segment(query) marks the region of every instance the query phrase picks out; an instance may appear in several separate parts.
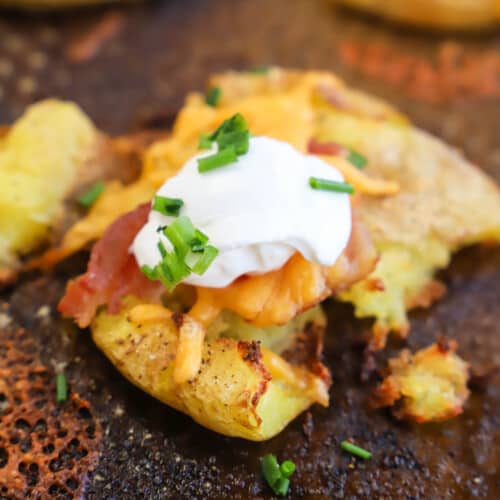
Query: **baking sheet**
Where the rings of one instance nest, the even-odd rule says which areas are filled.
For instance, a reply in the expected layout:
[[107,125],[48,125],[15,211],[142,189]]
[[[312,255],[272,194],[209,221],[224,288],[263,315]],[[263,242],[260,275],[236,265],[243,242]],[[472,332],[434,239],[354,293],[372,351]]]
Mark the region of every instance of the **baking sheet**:
[[[86,332],[79,332],[53,312],[68,275],[83,270],[86,258],[79,256],[62,265],[53,275],[25,277],[16,287],[0,295],[12,324],[27,327],[47,368],[53,371],[53,361],[69,363],[65,369],[72,389],[90,401],[93,414],[102,424],[102,437],[92,445],[100,450],[99,462],[85,483],[85,498],[266,498],[270,493],[260,476],[259,457],[271,451],[298,464],[289,495],[294,498],[500,498],[500,391],[497,378],[473,393],[463,415],[445,424],[418,426],[394,421],[386,412],[369,410],[366,397],[375,380],[360,383],[362,355],[361,337],[368,324],[353,320],[350,306],[327,303],[330,323],[324,358],[333,375],[331,406],[327,410],[314,407],[273,440],[259,444],[217,436],[130,386],[95,348]],[[23,15],[11,13],[0,16],[0,123],[14,120],[31,101],[53,95],[77,101],[104,132],[123,133],[148,125],[170,124],[187,91],[203,88],[208,74],[229,68],[240,69],[266,64],[333,70],[355,86],[388,99],[403,110],[413,121],[459,148],[500,182],[500,99],[464,95],[433,104],[408,95],[403,86],[385,83],[346,63],[338,50],[343,42],[383,43],[430,62],[442,44],[452,39],[467,51],[499,51],[500,35],[494,32],[470,36],[427,34],[381,23],[348,11],[334,9],[329,1],[268,0],[167,0],[129,6],[83,10],[77,14]],[[412,330],[407,345],[413,349],[427,345],[443,333],[458,340],[461,354],[479,369],[500,364],[500,251],[491,247],[462,250],[442,276],[449,289],[445,298],[429,310],[411,314]],[[75,60],[71,51],[112,17],[117,25],[88,59]],[[360,463],[340,451],[339,442],[348,437],[365,444],[375,453],[372,461]],[[0,498],[23,498],[23,491],[0,491]],[[383,358],[405,345],[394,341]],[[51,309],[43,321],[37,313],[45,305]],[[69,497],[75,493],[64,487]]]

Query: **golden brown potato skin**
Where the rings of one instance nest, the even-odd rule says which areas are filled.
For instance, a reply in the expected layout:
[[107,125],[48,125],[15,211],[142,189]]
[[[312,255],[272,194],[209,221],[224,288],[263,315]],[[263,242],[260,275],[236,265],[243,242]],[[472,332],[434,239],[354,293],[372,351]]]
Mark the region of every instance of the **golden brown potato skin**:
[[178,331],[179,323],[194,321],[187,315],[179,315],[136,324],[129,313],[139,301],[130,297],[125,302],[124,308],[117,316],[102,312],[95,319],[91,329],[93,340],[123,375],[141,389],[170,406],[191,416],[195,421],[208,428],[225,435],[260,441],[268,439],[279,433],[290,421],[315,402],[315,387],[318,383],[326,392],[329,382],[303,368],[300,379],[304,382],[303,388],[272,374],[265,363],[268,350],[261,347],[259,342],[219,337],[204,341],[201,367],[194,379],[176,385],[173,375],[179,336]]
[[500,2],[496,0],[415,0],[411,1],[391,0],[339,0],[339,2],[395,21],[415,25],[443,29],[479,29],[486,26],[491,26],[500,20]]

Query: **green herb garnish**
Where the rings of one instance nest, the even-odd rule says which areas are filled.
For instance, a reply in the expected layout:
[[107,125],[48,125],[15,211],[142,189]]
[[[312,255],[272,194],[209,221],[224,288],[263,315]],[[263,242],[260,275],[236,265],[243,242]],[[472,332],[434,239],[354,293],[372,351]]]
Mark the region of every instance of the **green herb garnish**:
[[349,149],[349,152],[346,158],[349,162],[357,168],[362,169],[366,166],[367,162],[367,158],[361,154],[355,151],[356,150]]
[[340,182],[314,177],[309,177],[309,184],[313,189],[331,191],[341,193],[346,193],[350,194],[354,193],[354,189],[353,185],[344,182]]
[[220,136],[217,141],[219,149],[223,150],[228,147],[233,146],[235,149],[237,155],[247,154],[249,147],[250,132],[247,130],[242,131],[238,130],[237,131],[225,133]]
[[78,202],[85,207],[90,207],[97,199],[101,195],[105,188],[105,183],[101,181],[95,184],[86,192],[78,198]]
[[199,140],[198,148],[201,149],[210,149],[212,146],[212,140],[210,139],[210,135],[202,133],[200,133]]
[[211,141],[216,141],[221,135],[237,131],[243,131],[248,129],[248,125],[246,120],[240,113],[236,113],[236,114],[229,118],[224,121],[209,137]]
[[367,460],[365,459],[370,459],[372,457],[372,453],[362,448],[357,446],[350,442],[346,440],[345,440],[341,442],[341,447],[343,450],[348,452],[358,457]]
[[221,167],[237,161],[237,156],[235,148],[233,145],[225,147],[227,148],[220,150],[215,154],[198,159],[198,170],[201,174]]
[[141,270],[149,280],[160,280],[168,290],[172,290],[185,278],[193,272],[200,275],[204,274],[218,254],[218,249],[208,243],[209,237],[195,227],[187,216],[180,216],[167,226],[158,229],[168,239],[174,249],[169,252],[162,240],[158,242],[158,248],[161,258],[160,262],[153,267],[147,265],[141,266]]
[[198,159],[198,170],[201,174],[237,161],[237,157],[248,152],[250,136],[247,123],[245,119],[240,113],[237,113],[223,122],[211,135],[200,135],[200,147],[207,149],[211,146],[212,142],[216,142],[218,146],[218,152]]
[[192,271],[197,274],[200,275],[204,274],[213,261],[218,255],[218,249],[208,244],[202,251],[202,255],[192,267]]
[[277,461],[276,456],[272,454],[267,454],[261,459],[262,473],[265,479],[276,495],[285,496],[288,490],[290,481],[289,479],[296,469],[295,464],[289,460],[284,461],[280,466]]
[[153,200],[152,209],[164,215],[171,216],[178,216],[181,208],[184,203],[182,199],[175,198],[171,198],[155,195]]
[[220,87],[213,87],[211,88],[210,88],[206,95],[205,100],[208,105],[213,107],[217,106],[218,103],[222,94],[222,91]]
[[67,384],[67,380],[64,374],[58,373],[56,376],[56,402],[59,404],[63,403],[67,401],[68,391]]

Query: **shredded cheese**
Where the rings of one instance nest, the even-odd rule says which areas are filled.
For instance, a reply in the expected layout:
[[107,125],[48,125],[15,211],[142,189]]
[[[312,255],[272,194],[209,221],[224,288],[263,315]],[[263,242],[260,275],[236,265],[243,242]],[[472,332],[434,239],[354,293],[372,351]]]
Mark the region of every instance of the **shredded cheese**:
[[[203,326],[188,315],[180,315],[180,322],[178,342],[176,355],[174,363],[173,378],[175,383],[181,384],[193,379],[196,375],[201,367],[202,352],[203,343],[205,338],[205,329]],[[127,315],[127,319],[137,325],[155,323],[170,322],[177,327],[176,323],[173,319],[173,313],[168,309],[160,305],[148,304],[139,304],[131,309]]]
[[347,181],[354,185],[356,192],[370,196],[385,196],[397,194],[400,188],[398,183],[390,181],[386,181],[381,179],[375,179],[368,176],[340,156],[318,155],[319,157],[339,170]]
[[205,330],[203,326],[186,315],[183,315],[183,323],[180,328],[179,339],[175,361],[173,375],[174,382],[178,384],[184,383],[195,378],[200,369],[202,360],[202,349],[205,336]]
[[153,304],[139,304],[132,308],[129,312],[127,316],[128,321],[132,322],[137,325],[159,322],[169,320],[172,318],[172,311],[162,306]]

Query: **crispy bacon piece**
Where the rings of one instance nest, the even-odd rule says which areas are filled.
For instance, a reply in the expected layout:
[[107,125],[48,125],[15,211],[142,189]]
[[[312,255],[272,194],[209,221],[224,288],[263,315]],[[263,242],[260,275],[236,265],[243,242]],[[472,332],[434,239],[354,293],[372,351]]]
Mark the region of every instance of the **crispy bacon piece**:
[[342,156],[349,152],[345,147],[337,143],[332,141],[326,142],[320,142],[313,138],[311,138],[308,143],[308,153],[319,155],[323,155]]
[[[308,261],[297,253],[280,269],[259,276],[243,276],[227,287],[221,289],[197,287],[197,302],[189,314],[196,320],[205,325],[210,324],[223,309],[231,310],[255,325],[264,326],[284,324],[302,311],[315,305],[329,296],[345,289],[371,272],[376,264],[377,254],[369,236],[363,226],[353,217],[353,228],[349,244],[333,266],[323,267]],[[108,229],[101,240],[93,248],[87,272],[69,284],[65,296],[59,304],[59,309],[63,314],[73,317],[82,328],[89,325],[99,306],[107,304],[110,313],[119,312],[122,297],[129,294],[154,302],[158,301],[163,288],[162,283],[149,281],[138,269],[135,258],[127,252],[136,234],[146,221],[149,208],[148,203],[116,220]]]
[[150,207],[147,203],[124,215],[111,224],[101,239],[94,245],[86,273],[69,283],[65,295],[60,302],[58,308],[61,313],[74,318],[80,327],[87,327],[94,317],[99,306],[107,304],[109,312],[114,313],[119,311],[122,297],[132,294],[146,300],[158,301],[163,289],[161,283],[151,281],[143,275],[138,266],[134,257],[128,250],[135,236],[147,219]]

